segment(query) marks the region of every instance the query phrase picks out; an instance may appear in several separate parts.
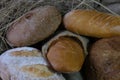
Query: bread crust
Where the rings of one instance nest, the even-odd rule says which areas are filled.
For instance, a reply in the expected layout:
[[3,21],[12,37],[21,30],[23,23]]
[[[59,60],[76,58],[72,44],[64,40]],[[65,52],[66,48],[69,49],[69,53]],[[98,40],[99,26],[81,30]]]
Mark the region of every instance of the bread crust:
[[116,36],[120,36],[120,16],[114,16],[114,15],[101,12],[93,10],[73,10],[69,12],[64,16],[64,24],[66,28],[67,29],[75,33],[82,35],[94,37],[100,38],[109,37]]
[[39,7],[28,12],[23,15],[11,23],[11,25],[9,25],[9,27],[6,33],[6,37],[8,42],[11,46],[26,46],[31,45],[43,40],[53,33],[54,33],[54,31],[58,28],[60,23],[61,23],[61,15],[57,9],[53,6],[46,6],[42,7]]
[[88,80],[90,79],[91,80],[95,80],[93,79],[98,80],[120,80],[120,37],[111,37],[113,38],[102,39],[98,41],[93,45],[89,55],[88,62],[89,60],[89,66],[85,66],[87,67],[89,71],[87,72],[88,76]]
[[3,53],[0,57],[0,75],[3,80],[65,80],[63,76],[60,74],[55,73],[55,72],[48,68],[49,65],[48,64],[42,55],[40,51],[34,48],[30,47],[21,47],[19,48],[15,48],[7,51]]
[[[54,65],[51,66],[55,66],[52,68],[55,69],[57,71],[65,73],[76,72],[80,70],[84,61],[85,57],[87,54],[87,47],[88,39],[86,39],[86,38],[73,33],[68,31],[64,31],[62,32],[61,32],[54,37],[49,41],[42,47],[42,52],[45,57],[46,57],[46,61],[47,59],[49,63],[52,64],[52,61],[55,62]],[[53,48],[55,49],[51,51],[49,55],[49,52],[51,48],[55,43],[56,45],[58,41],[60,44]],[[77,47],[78,45],[80,49],[80,51],[75,49],[77,49],[79,48],[75,48],[75,45],[70,42],[74,41],[76,41],[72,43],[76,43],[75,44],[77,43]],[[60,40],[62,41],[58,40],[63,37],[68,38],[65,42],[65,40]],[[79,60],[77,61],[73,58],[77,57],[75,58]],[[74,55],[74,53],[79,55],[78,56]],[[78,40],[77,41],[75,40],[74,39],[74,38]],[[74,50],[72,51],[71,51],[69,50]],[[80,53],[75,53],[78,52]],[[70,37],[70,41],[69,39]],[[75,50],[77,51],[73,51]],[[74,69],[73,67],[74,65]],[[74,40],[71,40],[72,39]],[[59,54],[56,54],[57,53]],[[72,61],[69,61],[70,60]]]
[[47,58],[50,63],[55,70],[61,72],[67,72],[65,73],[70,72],[76,72],[80,70],[83,64],[85,58],[83,49],[81,45],[76,42],[76,41],[69,37],[58,37],[60,38],[56,40],[55,43],[53,42],[54,44],[50,46],[47,54]]

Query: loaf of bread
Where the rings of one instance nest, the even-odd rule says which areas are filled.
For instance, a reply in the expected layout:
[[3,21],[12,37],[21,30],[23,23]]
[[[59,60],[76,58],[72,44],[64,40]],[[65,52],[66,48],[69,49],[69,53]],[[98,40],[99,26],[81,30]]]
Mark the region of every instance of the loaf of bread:
[[57,72],[67,73],[76,72],[80,71],[84,62],[85,58],[85,57],[87,54],[87,44],[88,40],[84,37],[80,36],[68,31],[64,31],[58,34],[45,44],[42,49],[42,53],[44,54],[48,61],[50,63],[54,70],[59,71]]
[[44,58],[43,57],[41,53],[41,52],[34,48],[28,47],[20,47],[22,48],[17,48],[9,50],[3,53],[0,57],[0,76],[2,79],[3,80],[65,80],[63,76],[60,74],[54,72],[50,69],[48,68],[48,64]]
[[95,37],[100,38],[109,37],[116,36],[120,36],[120,16],[116,16],[109,14],[101,12],[100,12],[93,10],[73,10],[69,12],[64,16],[64,22],[65,28],[73,32],[81,35]]
[[110,38],[102,39],[94,43],[90,51],[88,58],[85,59],[87,59],[86,70],[86,76],[87,80],[120,80],[120,37],[114,37]]
[[21,46],[25,46],[32,45],[39,42],[40,41],[44,40],[46,38],[55,32],[55,31],[59,26],[59,25],[61,22],[61,15],[59,11],[58,11],[56,7],[52,6],[42,6],[44,7],[39,7],[32,10],[26,13],[14,21],[8,26],[8,30],[6,32],[6,38],[8,43],[12,46],[20,47]]

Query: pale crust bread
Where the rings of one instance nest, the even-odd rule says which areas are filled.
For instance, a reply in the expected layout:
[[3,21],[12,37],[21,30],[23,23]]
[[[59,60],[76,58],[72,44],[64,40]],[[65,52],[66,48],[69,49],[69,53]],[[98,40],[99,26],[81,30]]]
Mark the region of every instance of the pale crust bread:
[[17,48],[9,50],[3,53],[0,57],[0,77],[4,80],[65,80],[63,76],[60,74],[58,74],[54,72],[48,68],[48,64],[42,55],[41,52],[34,48],[28,47],[20,47],[22,48]]

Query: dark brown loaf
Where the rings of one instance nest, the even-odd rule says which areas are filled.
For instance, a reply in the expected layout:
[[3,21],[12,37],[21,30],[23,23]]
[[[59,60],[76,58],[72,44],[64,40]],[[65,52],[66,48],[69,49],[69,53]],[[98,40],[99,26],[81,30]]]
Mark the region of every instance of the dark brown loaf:
[[89,65],[86,65],[87,69],[86,67],[87,80],[120,80],[120,37],[111,37],[113,38],[102,39],[98,41],[94,44],[93,45],[88,57],[88,62],[87,64]]

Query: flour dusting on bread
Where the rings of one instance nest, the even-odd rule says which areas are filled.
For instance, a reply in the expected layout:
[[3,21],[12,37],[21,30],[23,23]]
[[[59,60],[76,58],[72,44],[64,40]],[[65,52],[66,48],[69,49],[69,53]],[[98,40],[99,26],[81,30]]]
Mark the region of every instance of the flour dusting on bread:
[[[3,53],[0,57],[0,65],[4,65],[5,65],[8,73],[9,74],[5,74],[10,76],[9,77],[8,80],[65,80],[63,76],[60,74],[58,74],[52,71],[48,68],[49,65],[48,64],[42,55],[40,51],[34,48],[30,47],[22,47],[18,48],[15,48],[7,51]],[[2,67],[0,66],[1,70],[0,68],[0,76],[3,78],[5,78],[4,75],[5,77],[4,73],[5,75],[4,71],[6,71],[6,70],[2,68],[5,66]]]

